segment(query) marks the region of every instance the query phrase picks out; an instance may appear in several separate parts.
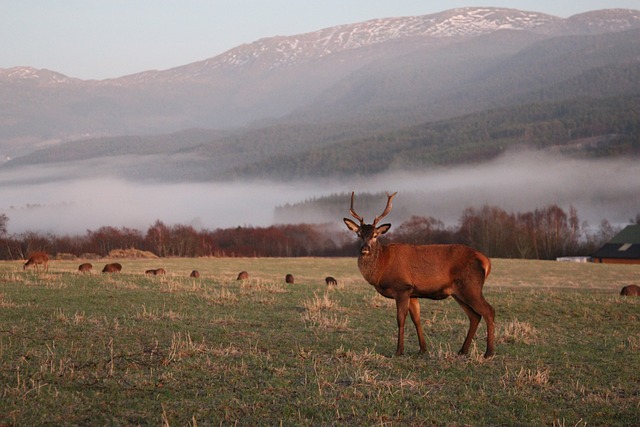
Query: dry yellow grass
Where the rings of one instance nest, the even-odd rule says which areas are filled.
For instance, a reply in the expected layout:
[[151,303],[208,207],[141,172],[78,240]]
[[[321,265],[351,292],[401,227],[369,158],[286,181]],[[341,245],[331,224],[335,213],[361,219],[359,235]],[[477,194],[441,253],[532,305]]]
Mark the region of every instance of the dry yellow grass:
[[[619,297],[620,287],[640,278],[640,267],[509,260],[493,260],[493,271],[483,291],[496,310],[497,355],[488,361],[481,356],[485,329],[481,326],[468,358],[456,355],[468,327],[468,319],[453,300],[420,302],[427,341],[427,354],[418,355],[414,328],[407,326],[407,356],[395,357],[396,325],[394,301],[380,297],[359,275],[355,258],[345,259],[192,259],[122,260],[122,274],[78,274],[78,261],[52,261],[49,273],[23,272],[19,262],[0,263],[0,425],[107,425],[242,425],[532,425],[632,425],[637,418],[640,353],[640,298]],[[165,267],[167,276],[146,276],[144,269]],[[341,286],[327,289],[323,281],[328,274],[337,278]],[[234,280],[241,269],[251,272],[250,280]],[[284,284],[284,275],[290,271],[296,278],[296,285]],[[202,272],[200,280],[187,277],[194,268]]]

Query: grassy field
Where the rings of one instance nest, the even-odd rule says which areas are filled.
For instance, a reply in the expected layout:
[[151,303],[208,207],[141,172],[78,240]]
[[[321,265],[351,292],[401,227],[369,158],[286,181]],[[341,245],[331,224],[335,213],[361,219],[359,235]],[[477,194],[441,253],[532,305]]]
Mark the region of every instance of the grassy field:
[[[0,425],[134,425],[195,426],[216,425],[410,425],[627,426],[640,424],[640,298],[618,296],[621,286],[640,282],[640,267],[493,259],[493,271],[485,286],[485,295],[496,311],[497,356],[485,361],[486,329],[483,321],[469,357],[457,357],[469,321],[454,300],[421,301],[429,352],[419,356],[415,330],[408,324],[405,356],[393,358],[396,342],[395,305],[377,294],[359,275],[355,258],[345,259],[182,259],[124,260],[121,274],[80,274],[75,271],[80,261],[52,261],[48,273],[23,272],[20,262],[0,262]],[[323,281],[328,274],[338,278],[339,288],[328,291]],[[169,272],[165,277],[143,275],[144,270],[161,267]],[[251,274],[247,281],[234,280],[241,269]],[[284,284],[286,272],[295,275],[295,285]],[[187,278],[192,268],[200,271],[201,279]],[[107,261],[93,262],[98,272]]]

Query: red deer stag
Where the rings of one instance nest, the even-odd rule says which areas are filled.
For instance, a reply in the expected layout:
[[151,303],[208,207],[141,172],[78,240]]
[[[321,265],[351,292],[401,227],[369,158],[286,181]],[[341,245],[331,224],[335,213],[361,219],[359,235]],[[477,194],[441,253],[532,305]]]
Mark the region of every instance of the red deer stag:
[[398,337],[396,355],[402,355],[404,351],[404,327],[407,314],[409,313],[417,331],[421,354],[427,350],[420,318],[420,307],[418,298],[426,298],[438,300],[452,296],[470,319],[470,326],[459,354],[467,354],[481,319],[483,316],[487,325],[487,346],[484,358],[491,357],[494,353],[494,308],[483,298],[482,289],[491,267],[490,260],[483,254],[465,245],[431,245],[385,244],[378,242],[378,237],[390,230],[391,224],[378,225],[379,221],[391,211],[393,198],[397,193],[389,195],[385,209],[371,224],[365,224],[364,219],[356,213],[353,207],[354,197],[352,192],[350,214],[359,221],[359,225],[350,219],[344,218],[345,223],[349,229],[357,234],[361,241],[358,265],[361,274],[381,295],[395,300],[397,311]]
[[31,255],[23,266],[23,270],[26,270],[26,268],[33,265],[37,272],[39,270],[39,265],[43,264],[44,271],[48,271],[48,266],[49,258],[47,253],[41,252],[37,252],[32,254]]
[[86,272],[90,273],[93,267],[91,263],[83,263],[79,265],[78,270],[80,272]]
[[116,273],[121,271],[122,269],[122,265],[118,263],[111,263],[105,265],[102,271],[102,273]]
[[631,284],[633,285],[628,285],[623,287],[620,293],[621,296],[640,296],[640,286]]

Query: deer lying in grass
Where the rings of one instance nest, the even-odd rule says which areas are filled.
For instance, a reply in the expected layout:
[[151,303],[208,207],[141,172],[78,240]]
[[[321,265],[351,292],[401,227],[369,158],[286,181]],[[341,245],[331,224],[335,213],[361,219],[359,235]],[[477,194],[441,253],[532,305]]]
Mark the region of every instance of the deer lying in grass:
[[325,282],[327,286],[337,286],[337,281],[334,277],[330,276],[328,276],[325,278]]
[[118,263],[111,263],[105,265],[102,271],[102,273],[116,273],[121,271],[122,269],[122,265]]
[[26,270],[26,268],[33,265],[36,271],[40,271],[38,266],[42,264],[44,268],[44,271],[48,271],[48,266],[49,258],[47,253],[41,252],[36,252],[31,254],[27,261],[23,266],[23,270]]
[[157,269],[150,269],[145,271],[145,274],[154,275],[165,275],[166,273],[166,272],[163,268],[159,268]]
[[621,296],[640,296],[640,286],[631,284],[633,285],[628,285],[623,287],[620,293]]
[[237,279],[238,280],[247,280],[249,277],[249,275],[247,271],[242,271],[238,274]]
[[80,272],[91,272],[92,268],[93,267],[91,263],[83,263],[79,265],[78,270]]
[[359,269],[364,278],[382,295],[395,300],[397,311],[398,337],[396,355],[402,355],[404,351],[404,327],[407,314],[410,314],[417,332],[421,354],[427,350],[420,318],[420,307],[418,298],[426,298],[438,300],[452,296],[470,319],[470,326],[459,354],[467,354],[481,319],[484,317],[487,327],[487,346],[484,357],[491,357],[494,353],[494,308],[483,298],[482,289],[491,268],[490,260],[483,254],[469,247],[462,245],[430,245],[382,244],[376,239],[390,229],[391,223],[378,226],[378,222],[392,210],[392,198],[398,193],[388,195],[387,205],[382,214],[376,217],[372,224],[365,224],[364,219],[355,212],[353,206],[355,196],[352,192],[350,213],[360,224],[344,217],[344,222],[350,230],[356,233],[361,240],[360,253],[358,260]]
[[191,278],[199,278],[200,276],[200,274],[198,270],[193,270],[190,275]]
[[291,274],[286,274],[285,279],[285,283],[290,284],[294,284],[294,276]]

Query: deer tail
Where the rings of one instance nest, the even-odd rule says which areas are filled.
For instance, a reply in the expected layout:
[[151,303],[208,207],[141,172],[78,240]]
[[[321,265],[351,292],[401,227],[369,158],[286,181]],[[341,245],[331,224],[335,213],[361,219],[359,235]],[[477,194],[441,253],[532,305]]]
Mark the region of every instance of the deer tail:
[[489,275],[491,271],[491,263],[490,259],[483,254],[481,253],[477,253],[476,257],[481,264],[483,269],[485,273],[484,279],[486,280]]

